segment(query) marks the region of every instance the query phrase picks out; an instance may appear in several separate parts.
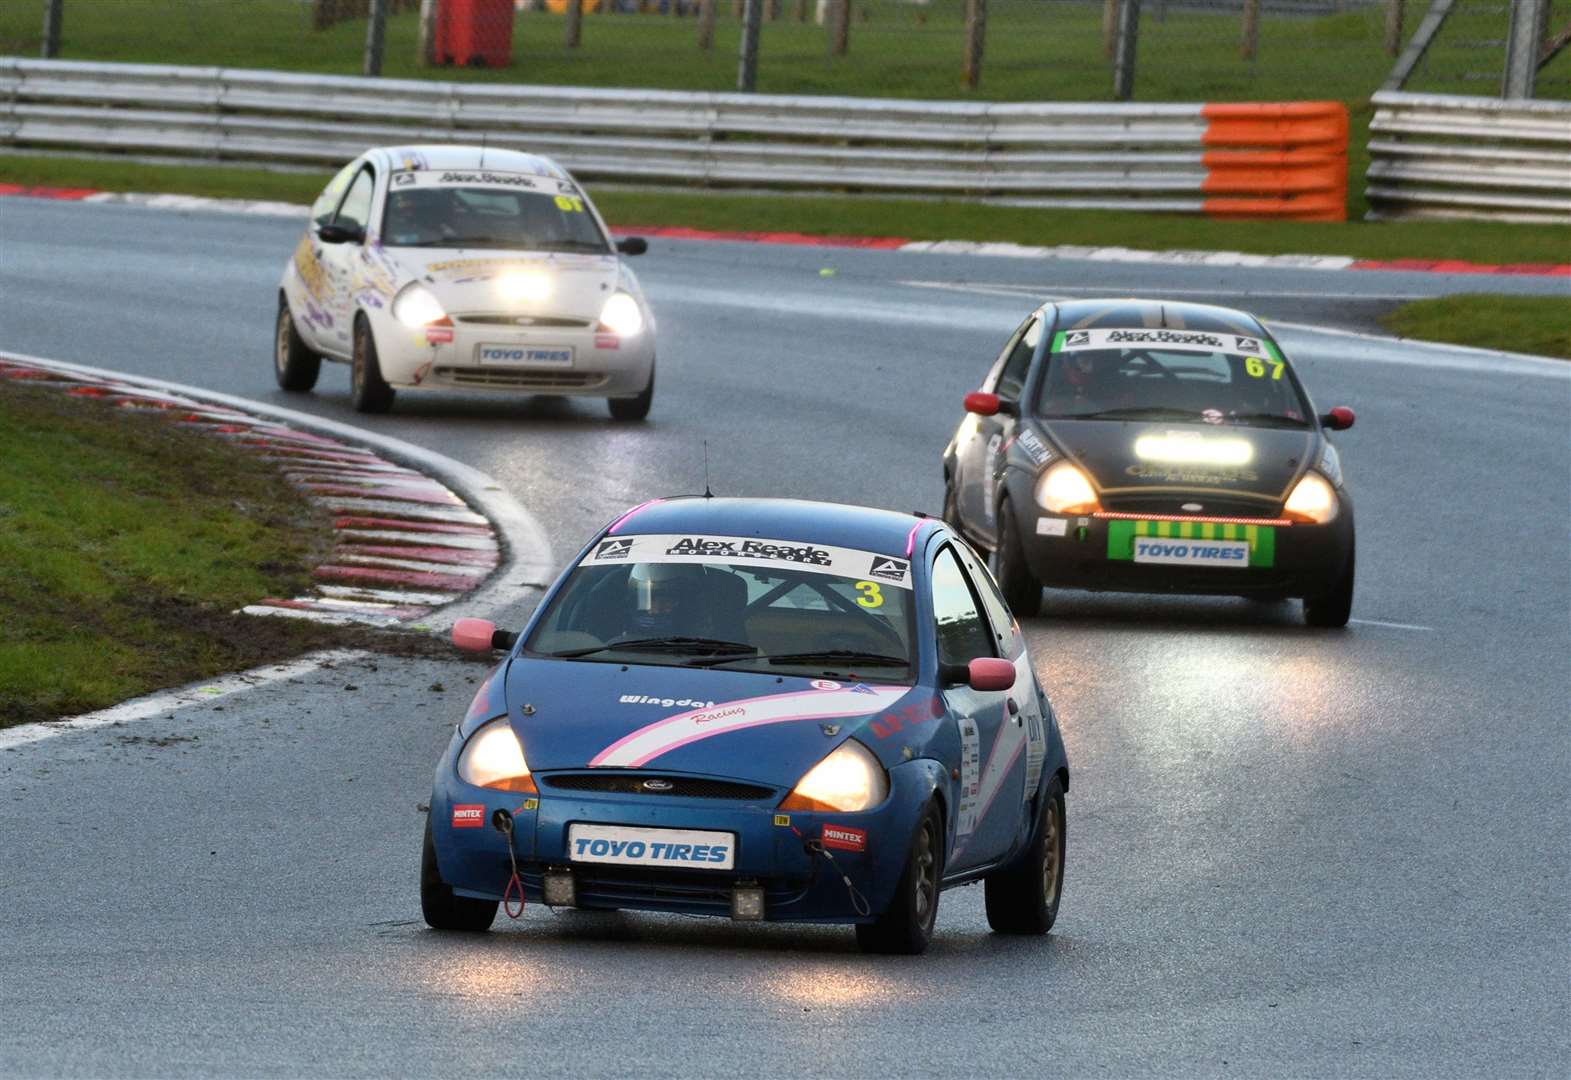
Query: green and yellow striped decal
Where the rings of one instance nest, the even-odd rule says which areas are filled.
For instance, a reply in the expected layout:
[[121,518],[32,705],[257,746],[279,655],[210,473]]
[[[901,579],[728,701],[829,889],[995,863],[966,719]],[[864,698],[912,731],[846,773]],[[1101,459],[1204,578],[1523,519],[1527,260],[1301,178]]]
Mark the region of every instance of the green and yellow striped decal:
[[1118,519],[1108,522],[1108,559],[1129,561],[1133,559],[1133,544],[1135,536],[1153,536],[1163,538],[1209,540],[1247,540],[1250,547],[1250,567],[1274,567],[1274,527],[1194,521],[1174,521]]

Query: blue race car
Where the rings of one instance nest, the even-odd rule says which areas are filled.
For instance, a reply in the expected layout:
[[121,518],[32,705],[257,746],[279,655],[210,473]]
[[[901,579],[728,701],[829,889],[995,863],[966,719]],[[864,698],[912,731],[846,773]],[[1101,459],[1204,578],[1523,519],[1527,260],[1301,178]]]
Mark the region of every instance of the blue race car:
[[749,920],[852,923],[866,951],[919,953],[931,939],[941,889],[983,880],[990,926],[1004,933],[1046,933],[1056,919],[1063,879],[1068,765],[1055,718],[1032,668],[1023,636],[979,557],[941,520],[841,505],[766,499],[683,498],[645,503],[597,534],[552,587],[521,635],[465,618],[452,631],[461,649],[508,651],[481,688],[437,767],[421,869],[424,919],[436,929],[479,931],[491,926],[500,902],[706,914]]

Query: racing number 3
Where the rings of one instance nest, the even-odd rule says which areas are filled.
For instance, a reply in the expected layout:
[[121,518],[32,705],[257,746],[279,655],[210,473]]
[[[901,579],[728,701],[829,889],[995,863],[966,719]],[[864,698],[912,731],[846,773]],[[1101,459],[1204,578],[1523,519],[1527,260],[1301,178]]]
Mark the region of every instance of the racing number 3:
[[[1261,358],[1252,356],[1246,358],[1245,364],[1247,373],[1253,378],[1264,378],[1266,361]],[[1283,361],[1273,360],[1269,362],[1273,368],[1271,378],[1280,381],[1285,365]]]
[[554,201],[556,206],[561,210],[565,212],[583,212],[584,208],[582,199],[574,196],[562,195],[557,195]]
[[879,584],[871,581],[859,581],[854,585],[859,594],[856,601],[859,605],[869,609],[881,607],[884,602]]

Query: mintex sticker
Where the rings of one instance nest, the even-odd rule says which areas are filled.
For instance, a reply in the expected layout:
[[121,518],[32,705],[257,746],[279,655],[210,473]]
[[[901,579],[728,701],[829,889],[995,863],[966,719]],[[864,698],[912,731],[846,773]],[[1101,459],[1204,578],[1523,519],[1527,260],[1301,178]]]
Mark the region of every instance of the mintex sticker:
[[485,812],[485,806],[478,804],[455,804],[452,809],[452,828],[480,828],[484,826]]
[[1067,535],[1068,520],[1064,518],[1056,518],[1042,517],[1037,520],[1035,531],[1037,535],[1062,537]]
[[909,560],[859,550],[827,545],[759,538],[686,534],[652,534],[612,538],[601,542],[579,565],[591,566],[619,562],[658,563],[704,563],[791,569],[861,580],[873,578],[891,587],[912,589]]
[[848,826],[824,824],[821,831],[821,842],[824,847],[848,851],[861,852],[866,849],[867,834],[865,830]]

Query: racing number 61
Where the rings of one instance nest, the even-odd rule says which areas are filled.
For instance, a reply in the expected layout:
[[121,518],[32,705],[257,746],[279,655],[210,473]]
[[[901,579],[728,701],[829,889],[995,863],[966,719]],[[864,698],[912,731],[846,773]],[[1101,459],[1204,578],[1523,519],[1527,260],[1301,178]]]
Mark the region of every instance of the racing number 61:
[[554,200],[556,206],[561,210],[565,212],[583,212],[584,208],[582,200],[578,197],[565,195],[557,195]]

